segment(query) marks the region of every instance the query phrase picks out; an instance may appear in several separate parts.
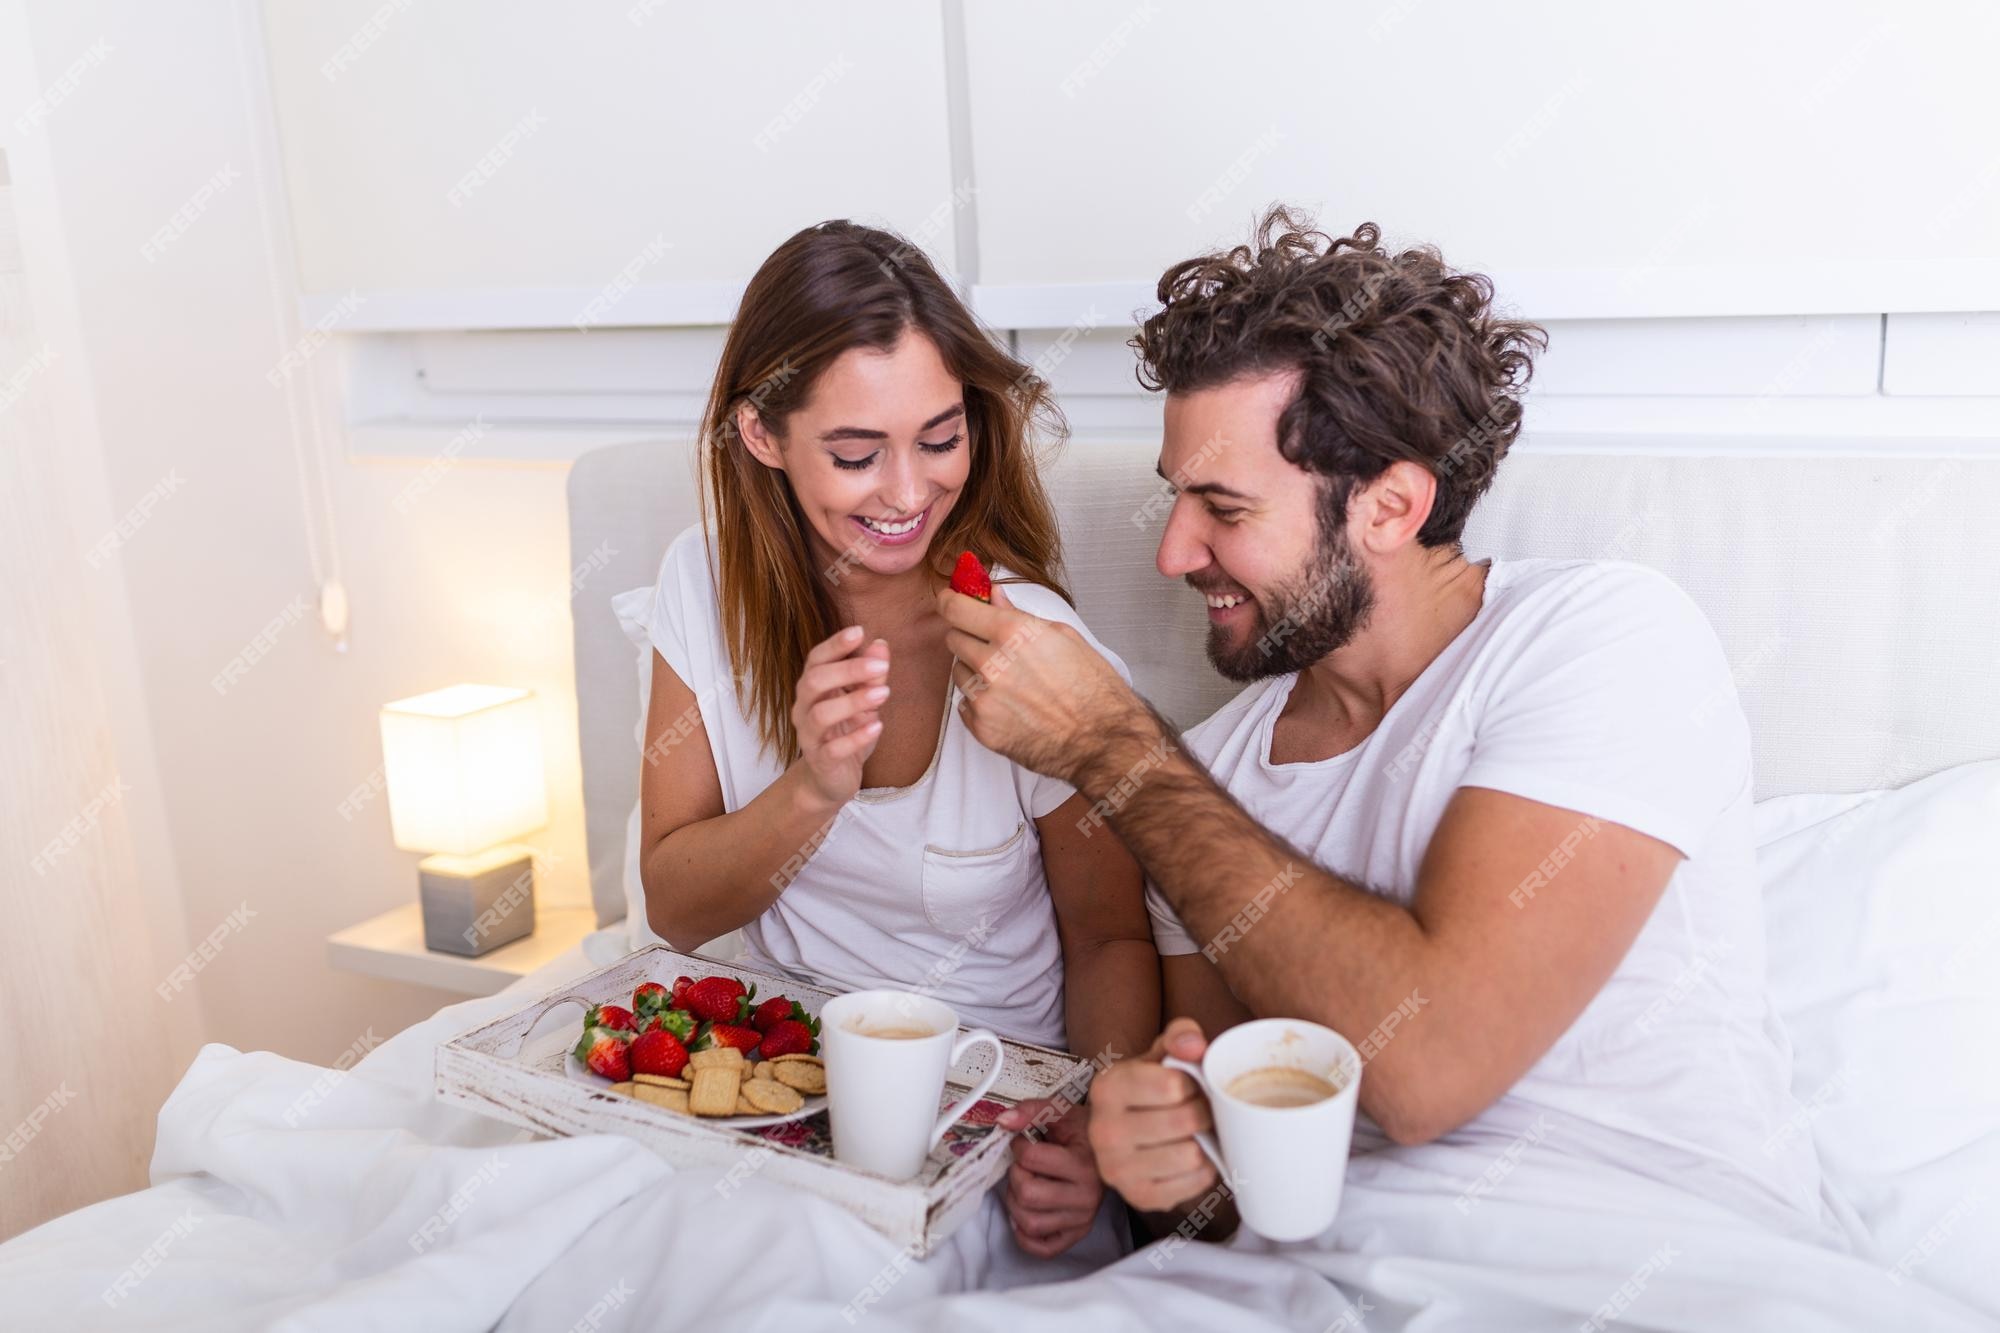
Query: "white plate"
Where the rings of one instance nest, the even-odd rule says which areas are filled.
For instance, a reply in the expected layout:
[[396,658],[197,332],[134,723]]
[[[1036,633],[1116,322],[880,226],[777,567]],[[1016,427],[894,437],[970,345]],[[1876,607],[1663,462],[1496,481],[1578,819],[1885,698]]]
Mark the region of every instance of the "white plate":
[[[780,1124],[806,1117],[824,1108],[827,1102],[826,1094],[807,1095],[804,1104],[795,1112],[753,1116],[742,1115],[725,1117],[691,1117],[700,1123],[728,1129],[752,1129]],[[572,1050],[564,1055],[566,1073],[571,1080],[609,1089],[614,1082],[592,1070],[575,1056]]]

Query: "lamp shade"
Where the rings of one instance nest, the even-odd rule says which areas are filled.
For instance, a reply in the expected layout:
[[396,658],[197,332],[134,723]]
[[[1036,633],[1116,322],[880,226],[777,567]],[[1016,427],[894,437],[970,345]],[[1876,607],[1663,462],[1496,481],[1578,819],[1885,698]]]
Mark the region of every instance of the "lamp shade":
[[387,704],[380,715],[386,785],[395,846],[405,850],[469,856],[547,825],[547,811],[539,722],[531,690],[463,684]]

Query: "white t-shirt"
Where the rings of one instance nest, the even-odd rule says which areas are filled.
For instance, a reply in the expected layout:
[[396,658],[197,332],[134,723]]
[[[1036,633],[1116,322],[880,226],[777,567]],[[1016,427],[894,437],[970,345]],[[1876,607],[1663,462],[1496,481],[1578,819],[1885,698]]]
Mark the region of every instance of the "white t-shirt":
[[[1449,1137],[1452,1141],[1509,1144],[1522,1137],[1678,1183],[1730,1205],[1815,1226],[1820,1215],[1818,1165],[1806,1136],[1778,1133],[1791,1112],[1789,1043],[1765,994],[1765,953],[1751,823],[1750,739],[1726,657],[1700,610],[1673,583],[1650,569],[1625,563],[1528,560],[1491,563],[1481,609],[1358,746],[1317,763],[1272,764],[1272,732],[1296,676],[1260,681],[1188,734],[1188,748],[1253,817],[1330,870],[1404,905],[1412,901],[1421,863],[1446,805],[1460,786],[1488,787],[1619,824],[1669,843],[1684,854],[1659,904],[1610,980],[1553,1047],[1496,1103]],[[1162,955],[1199,949],[1154,886],[1147,894]],[[1388,1142],[1363,1115],[1355,1150],[1381,1149]],[[1532,911],[1536,877],[1511,890]],[[1556,850],[1537,874],[1558,877],[1565,854]]]
[[[1072,787],[1018,766],[973,739],[958,714],[952,686],[937,746],[927,772],[909,788],[866,788],[842,808],[825,837],[770,908],[743,929],[749,963],[846,988],[925,988],[956,1010],[961,1022],[1034,1043],[1065,1047],[1062,956],[1035,823],[1074,794]],[[781,775],[785,767],[764,746],[734,692],[711,561],[698,524],[673,541],[663,559],[650,614],[652,643],[697,699],[728,812],[744,807]],[[1095,639],[1060,595],[1040,585],[1017,583],[1005,588],[1015,607],[1072,625],[1129,680],[1122,662]]]

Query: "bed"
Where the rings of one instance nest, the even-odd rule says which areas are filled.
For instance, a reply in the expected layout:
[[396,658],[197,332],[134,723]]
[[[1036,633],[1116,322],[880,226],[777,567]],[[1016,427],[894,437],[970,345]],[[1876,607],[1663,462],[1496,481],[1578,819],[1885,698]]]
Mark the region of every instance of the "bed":
[[[2000,1242],[2000,1082],[1984,1070],[2000,1028],[2000,903],[1983,834],[2000,810],[2000,461],[1917,456],[1784,458],[1525,454],[1510,461],[1467,536],[1472,555],[1567,555],[1638,560],[1664,569],[1702,604],[1728,649],[1754,732],[1774,988],[1796,1051],[1794,1132],[1813,1136],[1850,1239],[1840,1247],[1768,1232],[1650,1181],[1609,1178],[1528,1144],[1472,1208],[1461,1205],[1495,1161],[1444,1141],[1354,1163],[1334,1248],[1280,1252],[1246,1235],[1226,1247],[1165,1241],[1106,1267],[1024,1260],[991,1225],[971,1225],[933,1258],[914,1264],[836,1208],[757,1181],[721,1191],[715,1172],[676,1172],[620,1139],[536,1140],[433,1099],[434,1046],[627,950],[644,928],[627,913],[639,711],[634,646],[612,611],[613,594],[650,584],[664,544],[694,518],[689,453],[677,444],[600,449],[577,462],[568,488],[574,562],[593,571],[575,603],[575,654],[592,898],[601,929],[589,942],[498,996],[452,1005],[339,1070],[207,1046],[161,1111],[151,1188],[70,1214],[0,1246],[0,1322],[9,1328],[604,1329],[683,1323],[704,1329],[911,1328],[1547,1329],[1988,1328],[2000,1326],[2000,1280],[1983,1262]],[[1193,723],[1233,692],[1203,661],[1199,603],[1151,569],[1161,508],[1148,445],[1077,444],[1050,465],[1080,611],[1169,717]]]

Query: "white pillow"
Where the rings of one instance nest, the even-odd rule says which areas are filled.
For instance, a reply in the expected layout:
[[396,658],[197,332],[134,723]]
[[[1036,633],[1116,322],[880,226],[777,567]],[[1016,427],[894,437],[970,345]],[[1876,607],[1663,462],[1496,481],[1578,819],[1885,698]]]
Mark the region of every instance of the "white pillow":
[[[651,664],[654,651],[651,640],[650,618],[654,589],[648,586],[613,595],[610,605],[624,633],[637,650],[638,718],[634,734],[634,753],[643,756],[646,716],[651,690]],[[633,950],[662,941],[649,928],[640,872],[641,815],[637,801],[627,817],[622,878],[626,908],[625,918],[628,947]]]
[[2000,1315],[2000,1090],[2000,842],[2000,761],[1952,769],[1899,790],[1844,796],[1805,795],[1770,799],[1756,808],[1773,997],[1794,1044],[1795,1133],[1810,1129],[1830,1185],[1857,1210],[1880,1246],[1879,1258],[1903,1281],[1920,1281]]
[[[637,649],[638,719],[634,734],[634,756],[643,763],[647,713],[651,690],[651,666],[654,654],[650,624],[655,589],[650,586],[616,594],[610,604],[624,633]],[[625,924],[626,940],[629,951],[666,942],[650,929],[640,868],[641,810],[636,800],[627,820],[622,877],[626,909]],[[734,931],[702,946],[697,952],[724,961],[740,958],[744,948],[741,933]]]

